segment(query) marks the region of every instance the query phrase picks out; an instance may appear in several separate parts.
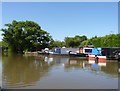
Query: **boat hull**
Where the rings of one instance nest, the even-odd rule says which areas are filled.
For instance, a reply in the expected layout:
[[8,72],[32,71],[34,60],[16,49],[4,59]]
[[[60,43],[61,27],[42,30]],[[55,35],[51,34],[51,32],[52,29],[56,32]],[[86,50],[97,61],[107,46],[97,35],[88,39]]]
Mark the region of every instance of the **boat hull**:
[[[106,60],[106,56],[100,56],[102,55],[98,56],[97,57],[99,61],[103,61]],[[96,59],[95,55],[89,55],[88,59],[91,60],[95,60]]]

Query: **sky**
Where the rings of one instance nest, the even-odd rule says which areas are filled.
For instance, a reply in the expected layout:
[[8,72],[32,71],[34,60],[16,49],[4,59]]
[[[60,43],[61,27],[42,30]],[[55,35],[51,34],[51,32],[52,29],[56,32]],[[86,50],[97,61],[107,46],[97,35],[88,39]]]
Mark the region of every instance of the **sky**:
[[[76,35],[81,35],[79,36],[85,35],[89,38],[96,36],[102,36],[113,33],[118,33],[118,3],[116,2],[2,2],[2,28],[4,28],[4,24],[10,23],[14,20],[20,21],[24,21],[28,20],[36,22],[40,25],[42,29],[50,33],[54,40],[64,40],[65,37],[73,37]],[[2,36],[0,38],[0,40],[2,40]]]
[[32,2],[119,2],[119,0],[0,0],[3,2],[29,2],[27,1]]

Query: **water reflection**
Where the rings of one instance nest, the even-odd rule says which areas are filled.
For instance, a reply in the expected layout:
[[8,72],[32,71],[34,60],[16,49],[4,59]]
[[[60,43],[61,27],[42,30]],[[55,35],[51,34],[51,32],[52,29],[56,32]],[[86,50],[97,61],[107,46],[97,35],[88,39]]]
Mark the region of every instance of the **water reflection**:
[[91,70],[99,72],[97,71],[101,71],[101,67],[103,66],[106,67],[106,60],[96,60],[98,61],[94,60],[89,60],[88,63],[91,64]]
[[[94,61],[96,60],[84,60],[77,58],[79,59],[75,58],[66,58],[65,60],[65,57],[63,62],[63,58],[60,57],[59,60],[59,62],[57,58],[57,60],[59,63],[60,64],[61,62],[64,66],[65,70],[68,69],[66,70],[71,70],[71,68],[74,69],[86,69],[92,71],[97,71],[95,72],[100,71],[102,76],[103,74],[104,73],[110,75],[108,76],[118,77],[118,71],[119,67],[118,66],[118,62],[114,61],[106,60],[100,60],[97,62]],[[55,57],[53,60],[56,61],[54,59],[56,59]]]
[[98,70],[107,74],[110,76],[111,76],[115,77],[113,76],[118,77],[118,71],[119,67],[118,66],[118,62],[114,61],[106,60],[101,60],[97,63],[96,64],[94,60],[90,60],[88,61],[92,66],[90,67],[94,70],[98,71]]
[[118,66],[118,62],[106,62],[106,68],[105,66],[101,66],[101,71],[105,72],[105,73],[110,75],[111,76],[119,77],[118,76],[118,71],[119,67]]
[[[88,82],[89,85],[91,83],[93,83],[93,85],[91,84],[91,87],[92,88],[95,83],[95,79],[100,80],[98,81],[104,80],[109,87],[109,84],[115,88],[116,86],[111,83],[107,82],[108,80],[100,76],[109,77],[118,78],[118,64],[117,62],[101,61],[100,61],[97,63],[96,64],[94,60],[83,60],[78,58],[63,56],[56,56],[52,55],[48,56],[40,56],[42,55],[32,56],[13,55],[9,56],[9,54],[7,57],[5,56],[2,57],[3,63],[3,87],[6,88],[24,88],[22,87],[42,88],[65,88],[65,87],[69,89],[70,88],[80,88],[80,84],[83,88],[90,88],[88,85],[87,87],[85,84],[86,79],[84,79],[84,77],[87,77],[87,79],[88,80],[92,79],[89,77],[92,77],[93,82]],[[99,78],[95,78],[94,75],[91,75],[95,72],[99,72]],[[74,81],[78,83],[77,84],[73,84],[69,83],[72,81],[73,83]],[[82,75],[84,75],[82,80],[80,80],[80,76]],[[116,85],[117,84],[116,80],[114,80],[114,84],[116,81]],[[79,72],[81,72],[81,75],[80,74]],[[55,78],[57,80],[54,80]],[[84,86],[81,85],[85,85],[86,86]],[[75,77],[74,79],[72,78]],[[100,84],[102,83],[97,83]],[[67,79],[66,77],[67,75]],[[51,80],[52,78],[53,80]],[[68,80],[69,78],[69,82]],[[103,87],[102,85],[101,87]],[[75,80],[76,79],[78,80]],[[54,82],[55,81],[57,82]]]
[[84,68],[86,63],[89,61],[85,60],[82,60],[73,58],[69,58],[67,63],[65,65],[65,69],[76,68]]
[[4,88],[9,87],[7,88],[12,87],[20,87],[28,85],[28,86],[31,85],[35,85],[35,82],[41,79],[42,76],[45,75],[43,76],[47,75],[48,71],[50,66],[47,63],[46,65],[45,61],[40,57],[41,58],[37,57],[38,58],[34,57],[27,56],[23,57],[25,56],[20,56],[14,55],[14,58],[13,56],[3,57],[2,56],[3,64],[3,81],[4,79],[3,83],[4,81],[3,85],[6,87]]

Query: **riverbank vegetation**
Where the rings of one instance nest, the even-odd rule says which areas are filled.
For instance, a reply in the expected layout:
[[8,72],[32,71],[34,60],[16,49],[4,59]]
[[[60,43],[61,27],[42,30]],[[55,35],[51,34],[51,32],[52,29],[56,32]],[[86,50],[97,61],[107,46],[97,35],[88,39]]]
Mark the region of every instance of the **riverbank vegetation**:
[[3,33],[3,39],[0,43],[0,47],[1,45],[4,51],[5,50],[9,49],[11,51],[15,53],[22,53],[26,51],[37,51],[46,48],[46,47],[52,49],[50,48],[57,47],[80,47],[89,45],[93,45],[95,47],[120,47],[120,34],[111,34],[100,37],[96,36],[91,38],[87,38],[87,36],[83,35],[76,35],[73,37],[66,37],[65,36],[64,41],[56,40],[54,40],[50,34],[46,31],[40,28],[42,27],[35,22],[31,21],[19,21],[13,20],[13,22],[5,25],[8,28],[1,29],[1,30]]
[[8,44],[8,46],[11,50],[12,52],[19,53],[23,53],[23,51],[34,51],[39,48],[42,48],[49,47],[51,39],[51,37],[48,32],[41,29],[41,26],[40,26],[36,23],[32,21],[20,21],[18,22],[14,20],[11,24],[5,24],[6,28],[7,27],[9,28],[2,29],[3,35],[2,33],[3,37],[3,41]]
[[95,47],[120,47],[120,34],[108,34],[110,35],[101,36],[103,37],[98,37],[96,36],[82,42],[81,45],[82,46],[89,45],[93,45]]

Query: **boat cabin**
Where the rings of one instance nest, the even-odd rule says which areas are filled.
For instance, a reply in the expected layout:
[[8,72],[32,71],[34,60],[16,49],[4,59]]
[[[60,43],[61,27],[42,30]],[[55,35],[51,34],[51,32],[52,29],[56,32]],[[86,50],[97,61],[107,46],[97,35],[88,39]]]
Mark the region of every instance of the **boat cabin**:
[[90,55],[92,54],[93,55],[101,55],[101,48],[95,48],[85,47],[81,47],[79,51],[81,52],[79,53],[82,53]]

